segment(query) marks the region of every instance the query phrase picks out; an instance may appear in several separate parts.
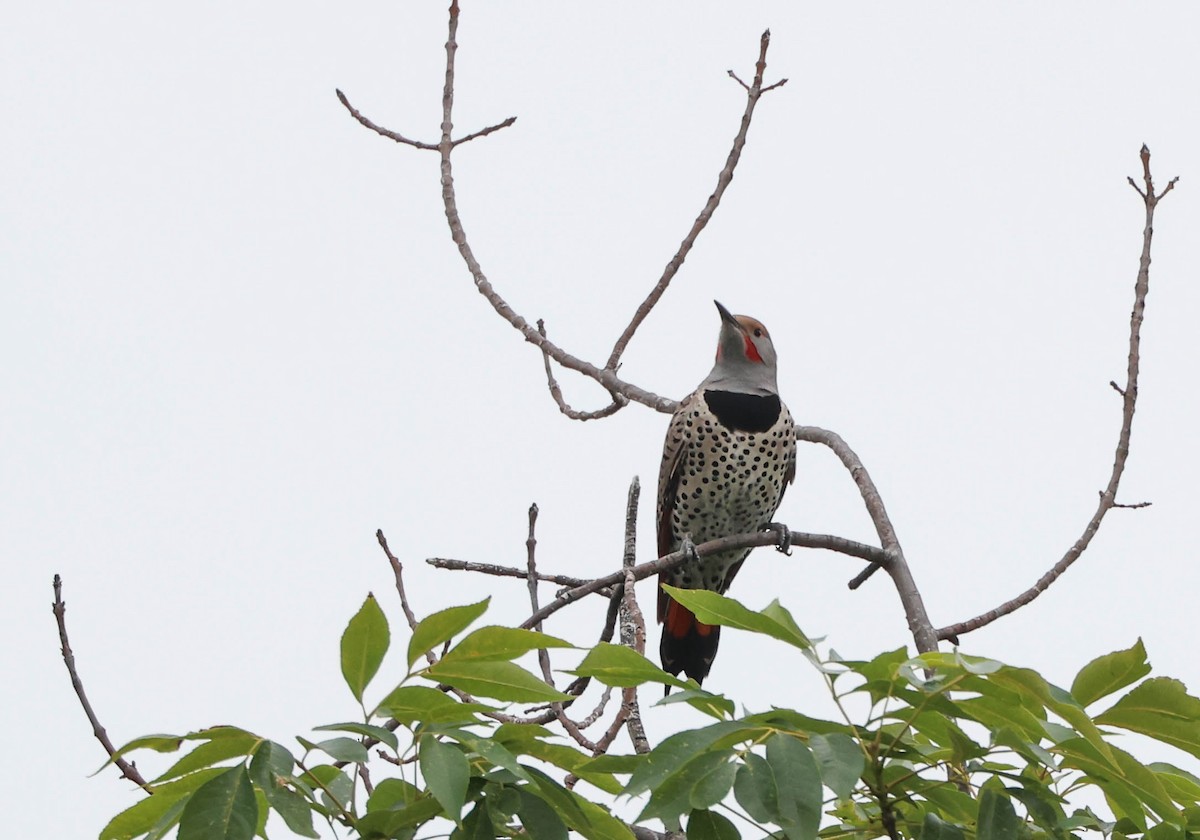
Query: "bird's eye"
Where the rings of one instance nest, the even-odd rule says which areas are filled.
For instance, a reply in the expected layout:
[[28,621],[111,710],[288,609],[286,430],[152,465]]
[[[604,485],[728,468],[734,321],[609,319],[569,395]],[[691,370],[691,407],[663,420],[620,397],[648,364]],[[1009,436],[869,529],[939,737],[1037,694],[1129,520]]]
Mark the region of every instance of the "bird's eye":
[[762,337],[763,335],[763,330],[757,327],[754,331],[754,336],[757,337]]

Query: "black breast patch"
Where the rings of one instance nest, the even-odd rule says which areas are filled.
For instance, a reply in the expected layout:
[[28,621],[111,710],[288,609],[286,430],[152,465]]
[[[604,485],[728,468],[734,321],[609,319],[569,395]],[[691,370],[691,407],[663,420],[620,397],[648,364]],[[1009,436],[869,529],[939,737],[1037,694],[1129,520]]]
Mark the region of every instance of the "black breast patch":
[[765,432],[775,424],[781,413],[781,401],[777,395],[756,395],[714,390],[704,390],[704,398],[709,408],[721,424],[734,430],[753,433]]

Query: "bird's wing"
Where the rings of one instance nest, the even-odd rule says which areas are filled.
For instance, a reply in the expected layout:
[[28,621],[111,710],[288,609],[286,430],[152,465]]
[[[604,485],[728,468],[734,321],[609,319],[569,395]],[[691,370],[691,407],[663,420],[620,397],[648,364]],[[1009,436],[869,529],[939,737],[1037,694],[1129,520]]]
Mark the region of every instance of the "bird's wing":
[[[662,557],[675,549],[675,536],[672,528],[671,513],[683,466],[686,459],[685,433],[687,412],[696,395],[692,394],[681,401],[669,425],[664,446],[664,452],[659,474],[656,515],[658,556]],[[659,624],[663,622],[669,598],[663,590],[659,589],[657,615]]]

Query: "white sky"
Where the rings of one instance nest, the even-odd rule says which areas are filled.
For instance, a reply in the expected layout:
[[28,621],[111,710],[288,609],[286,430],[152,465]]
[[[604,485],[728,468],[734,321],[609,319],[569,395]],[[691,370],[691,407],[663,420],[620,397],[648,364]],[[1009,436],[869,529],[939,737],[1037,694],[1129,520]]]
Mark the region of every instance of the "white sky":
[[[382,527],[404,561],[419,613],[495,593],[493,619],[516,622],[527,612],[523,584],[427,570],[426,556],[521,563],[528,503],[539,502],[542,568],[588,577],[618,564],[625,490],[633,474],[643,477],[642,560],[651,558],[653,490],[666,418],[635,405],[607,422],[577,424],[560,417],[544,390],[539,356],[475,292],[444,227],[435,155],[395,146],[354,124],[333,96],[337,86],[378,123],[426,140],[437,139],[445,33],[443,3],[78,4],[49,0],[12,6],[0,35],[0,367],[0,521],[5,581],[2,715],[17,773],[5,822],[11,836],[90,836],[137,795],[111,771],[86,779],[104,760],[66,679],[49,608],[53,572],[64,574],[72,640],[91,699],[113,739],[234,722],[289,744],[309,726],[356,716],[336,663],[340,630],[371,589],[400,624],[390,572],[373,536]],[[1194,648],[1196,399],[1200,6],[1109,4],[487,3],[467,1],[460,32],[457,126],[466,132],[517,114],[516,126],[459,150],[456,173],[464,224],[487,273],[511,304],[578,355],[600,362],[712,190],[744,105],[728,67],[749,78],[761,30],[773,30],[768,76],[791,81],[762,101],[739,172],[712,224],[625,358],[623,375],[646,388],[678,398],[707,373],[718,324],[712,298],[769,324],[781,357],[780,388],[798,421],[836,429],[858,451],[880,487],[936,624],[972,617],[1025,589],[1077,538],[1109,473],[1121,406],[1107,381],[1122,380],[1143,207],[1124,177],[1139,174],[1138,147],[1148,142],[1160,182],[1184,176],[1158,215],[1139,408],[1122,499],[1154,507],[1113,513],[1084,559],[1033,606],[964,640],[964,650],[1038,668],[1064,686],[1088,659],[1144,638],[1156,670],[1200,687]],[[807,631],[853,657],[911,643],[895,593],[882,575],[854,594],[843,585],[859,567],[840,555],[758,551],[730,593],[756,608],[779,596]],[[758,709],[775,702],[829,714],[811,669],[782,646],[728,632],[708,685]],[[873,538],[852,483],[826,450],[804,446],[797,480],[778,517],[797,529]],[[555,619],[547,630],[585,643],[597,626],[600,602]],[[646,712],[653,739],[690,721],[674,706]],[[567,395],[586,408],[602,404],[603,392],[564,375]],[[400,674],[399,655],[380,675],[379,691]]]

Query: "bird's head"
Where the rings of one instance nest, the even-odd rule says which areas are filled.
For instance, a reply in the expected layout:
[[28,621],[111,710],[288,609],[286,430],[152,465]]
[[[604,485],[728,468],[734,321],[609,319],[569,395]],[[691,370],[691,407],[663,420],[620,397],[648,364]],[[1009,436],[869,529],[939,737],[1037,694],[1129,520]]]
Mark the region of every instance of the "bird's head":
[[730,390],[742,391],[748,393],[777,393],[776,379],[777,359],[775,348],[767,328],[757,319],[743,315],[734,315],[718,301],[714,301],[722,319],[714,368],[706,383]]

